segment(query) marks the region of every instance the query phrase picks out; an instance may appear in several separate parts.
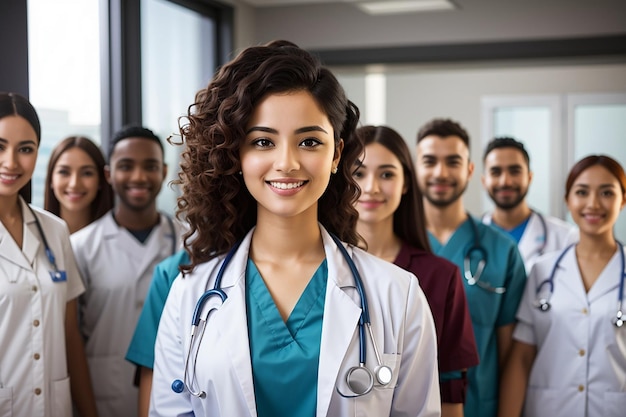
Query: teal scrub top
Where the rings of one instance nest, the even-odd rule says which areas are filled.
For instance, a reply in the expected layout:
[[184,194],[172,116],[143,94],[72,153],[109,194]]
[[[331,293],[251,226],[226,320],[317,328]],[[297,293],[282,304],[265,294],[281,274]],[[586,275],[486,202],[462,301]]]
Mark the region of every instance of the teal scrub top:
[[286,322],[284,322],[265,284],[254,263],[249,258],[246,271],[246,299],[248,328],[254,388],[258,417],[316,416],[316,408],[318,373],[322,326],[328,273],[326,260],[324,260],[311,279]]
[[[464,276],[464,258],[474,244],[475,240],[473,229],[469,221],[473,221],[476,226],[480,243],[486,253],[486,266],[480,279],[489,283],[493,287],[505,287],[506,291],[502,294],[493,293],[483,289],[476,285],[468,285],[467,280],[463,278],[464,285],[473,326],[480,361],[479,365],[468,370],[468,388],[464,412],[466,417],[495,417],[497,413],[499,382],[499,369],[496,331],[498,327],[515,323],[515,315],[523,293],[526,279],[524,264],[514,240],[492,227],[484,224],[472,217],[461,224],[444,246],[429,232],[429,240],[434,253],[447,259],[456,264]],[[480,257],[480,251],[472,251],[470,258],[471,272],[475,273]]]
[[179,265],[190,264],[190,259],[188,254],[184,249],[168,257],[156,265],[151,283],[134,333],[125,358],[136,365],[152,369],[154,364],[154,351],[158,327],[161,315],[172,284],[179,273]]

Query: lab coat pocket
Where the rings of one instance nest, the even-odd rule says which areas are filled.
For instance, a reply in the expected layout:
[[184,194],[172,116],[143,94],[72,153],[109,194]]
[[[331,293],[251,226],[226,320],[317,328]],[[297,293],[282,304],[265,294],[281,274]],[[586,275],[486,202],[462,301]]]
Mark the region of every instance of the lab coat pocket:
[[376,382],[371,392],[365,395],[356,398],[355,405],[355,417],[359,417],[389,415],[393,399],[394,392],[398,379],[399,367],[401,356],[400,354],[383,354],[381,359],[384,365],[391,367],[392,373],[392,378],[389,384],[382,386]]
[[399,368],[398,366],[400,362],[401,358],[401,354],[382,354],[382,360],[383,364],[389,367],[392,371],[392,377],[390,383],[384,386],[380,386],[377,384],[375,384],[374,388],[381,389],[393,389],[396,387],[398,378]]
[[5,387],[0,389],[0,417],[12,417],[12,402],[13,404],[12,395],[12,387]]
[[123,370],[119,356],[100,356],[88,358],[89,368],[95,397],[97,401],[104,400],[117,399],[126,393],[124,392],[128,385],[124,377]]
[[624,371],[626,368],[626,329],[617,327],[607,322],[602,324],[606,326],[606,330],[603,332],[605,339],[605,343],[606,355],[608,358],[616,379],[622,381],[624,377]]
[[51,417],[72,417],[72,406],[70,390],[70,381],[69,376],[63,379],[50,382],[51,402]]
[[626,392],[607,392],[604,394],[604,398],[603,405],[604,411],[602,415],[605,417],[623,417],[626,411]]
[[[576,408],[579,404],[575,401],[568,401],[567,398],[575,398],[566,396],[570,393],[571,389],[552,389],[533,386],[529,386],[527,390],[523,416],[526,417],[552,417],[576,415]],[[573,405],[574,409],[570,409]]]

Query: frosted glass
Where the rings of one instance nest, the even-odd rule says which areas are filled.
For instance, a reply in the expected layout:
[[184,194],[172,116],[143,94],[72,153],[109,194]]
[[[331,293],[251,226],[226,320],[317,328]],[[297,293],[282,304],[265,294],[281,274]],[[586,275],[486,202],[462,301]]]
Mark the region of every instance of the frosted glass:
[[[606,154],[617,160],[626,169],[626,104],[616,104],[614,105],[578,105],[574,111],[574,136],[575,140],[574,149],[575,162],[590,154]],[[626,213],[622,212],[615,227],[616,237],[623,242],[626,242]]]
[[494,112],[494,137],[510,136],[523,143],[530,157],[530,168],[534,176],[527,195],[527,201],[530,206],[542,213],[551,213],[550,200],[551,196],[550,183],[550,145],[551,139],[550,134],[551,130],[550,121],[551,116],[549,107],[530,106],[532,107],[499,107]]

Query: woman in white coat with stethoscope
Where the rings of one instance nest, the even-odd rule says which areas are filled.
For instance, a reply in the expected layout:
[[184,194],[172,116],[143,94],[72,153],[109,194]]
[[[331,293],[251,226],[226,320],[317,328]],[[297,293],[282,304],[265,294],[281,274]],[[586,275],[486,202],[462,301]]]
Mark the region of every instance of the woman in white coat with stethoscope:
[[40,139],[40,123],[35,110],[25,97],[13,93],[0,93],[0,415],[15,417],[70,417],[72,413],[72,397],[80,416],[96,416],[96,410],[81,336],[78,329],[76,297],[84,291],[71,247],[67,225],[59,218],[29,205],[31,191],[30,182],[35,167]]
[[182,269],[187,273],[174,282],[163,312],[157,336],[150,416],[363,416],[436,416],[440,415],[436,337],[430,309],[414,275],[354,247],[358,238],[355,227],[358,215],[353,205],[359,191],[352,177],[353,164],[364,148],[355,134],[359,110],[348,100],[335,77],[307,52],[286,41],[275,41],[267,45],[248,48],[218,72],[207,88],[200,91],[181,131],[186,148],[183,152],[180,176],[183,194],[179,201],[179,213],[191,225],[186,244],[192,264]]
[[626,176],[622,167],[612,157],[592,155],[581,160],[571,169],[566,184],[566,201],[573,220],[579,227],[581,241],[563,250],[540,258],[529,275],[526,290],[518,311],[518,322],[514,334],[515,341],[501,383],[500,416],[565,417],[622,417],[626,409],[626,312],[623,308],[626,271],[624,247],[615,238],[613,229],[619,214],[626,203]]

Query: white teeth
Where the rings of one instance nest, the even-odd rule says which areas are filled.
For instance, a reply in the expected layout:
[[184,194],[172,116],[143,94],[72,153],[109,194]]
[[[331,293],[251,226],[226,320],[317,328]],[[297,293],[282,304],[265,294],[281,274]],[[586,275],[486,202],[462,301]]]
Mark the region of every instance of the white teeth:
[[0,174],[0,178],[6,180],[15,180],[20,176],[16,175]]
[[305,181],[302,181],[293,183],[273,182],[269,182],[272,187],[284,190],[292,189],[297,188],[303,185]]

